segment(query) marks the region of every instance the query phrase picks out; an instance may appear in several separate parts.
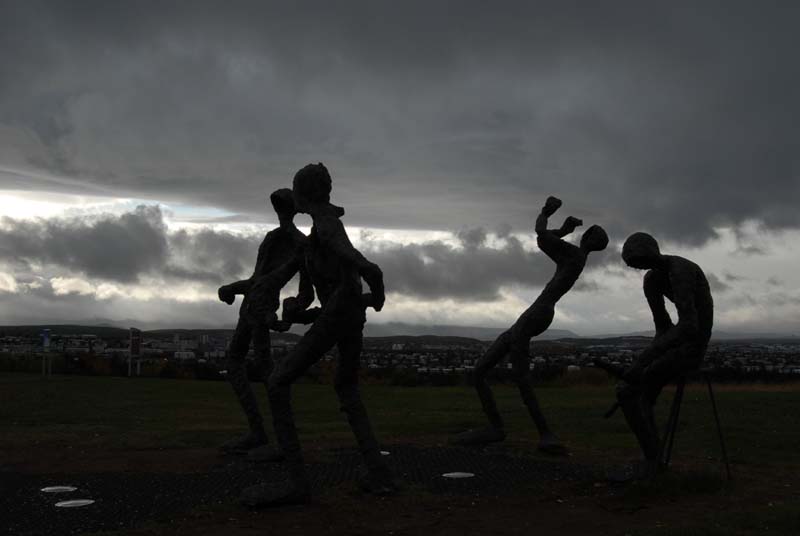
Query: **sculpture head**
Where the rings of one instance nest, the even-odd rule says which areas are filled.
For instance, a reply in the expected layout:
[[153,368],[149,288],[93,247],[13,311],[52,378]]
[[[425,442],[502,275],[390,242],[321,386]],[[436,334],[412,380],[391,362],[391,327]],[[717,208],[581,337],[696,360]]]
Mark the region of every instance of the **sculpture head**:
[[291,221],[297,213],[294,202],[292,189],[283,188],[275,191],[270,195],[270,200],[275,211],[281,221],[287,220]]
[[623,246],[622,253],[622,258],[628,266],[639,269],[650,269],[657,268],[661,263],[662,256],[657,242],[651,235],[641,232],[637,232],[628,237]]
[[607,247],[609,240],[608,236],[604,229],[598,225],[593,225],[587,229],[582,236],[580,242],[580,247],[588,252],[597,251],[602,251]]
[[332,187],[332,182],[331,177],[327,169],[322,163],[306,165],[295,174],[293,181],[293,192],[295,207],[299,212],[306,213],[315,205],[326,204],[330,203],[330,194]]

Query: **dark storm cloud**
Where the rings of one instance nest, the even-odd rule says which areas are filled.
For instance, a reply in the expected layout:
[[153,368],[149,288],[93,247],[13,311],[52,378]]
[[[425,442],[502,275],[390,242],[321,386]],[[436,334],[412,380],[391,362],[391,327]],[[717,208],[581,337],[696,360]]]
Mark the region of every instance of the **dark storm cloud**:
[[44,219],[25,221],[3,218],[0,222],[0,259],[23,272],[28,271],[32,264],[58,267],[94,278],[125,283],[136,282],[144,275],[174,279],[213,283],[249,275],[257,250],[259,237],[243,237],[207,229],[194,233],[183,231],[169,232],[164,224],[162,214],[158,206],[139,206],[135,211],[118,215]]
[[[158,206],[141,206],[132,212],[118,215],[45,219],[22,221],[5,218],[0,221],[0,260],[7,264],[17,278],[31,275],[31,265],[60,268],[97,279],[126,283],[138,282],[143,275],[170,281],[193,281],[204,287],[249,276],[252,271],[258,246],[263,236],[234,234],[205,228],[198,231],[168,231]],[[452,298],[459,300],[491,301],[499,298],[501,288],[512,286],[537,287],[547,283],[555,269],[553,262],[540,252],[526,249],[517,237],[507,234],[499,246],[488,246],[488,234],[482,227],[456,232],[457,245],[439,241],[406,244],[365,242],[363,252],[383,269],[388,291],[426,299]],[[606,252],[592,254],[588,264],[590,270],[616,257]],[[586,282],[576,286],[576,290],[596,291],[597,283]]]
[[[440,241],[431,241],[422,243],[366,245],[364,251],[368,258],[382,268],[388,291],[425,299],[451,298],[467,301],[493,301],[500,298],[501,288],[511,286],[540,287],[547,283],[555,271],[555,264],[542,253],[525,249],[520,240],[513,236],[506,236],[504,245],[492,248],[486,244],[487,233],[482,227],[458,232],[456,236],[460,243],[456,246]],[[607,261],[609,257],[603,253],[591,255],[588,265],[590,270]],[[596,291],[599,287],[595,282],[582,282],[574,287],[576,291]]]
[[17,262],[50,264],[81,272],[93,277],[124,282],[135,281],[140,273],[155,269],[165,262],[167,254],[166,230],[157,207],[142,207],[133,212],[117,216],[102,217],[93,221],[85,221],[79,218],[29,221],[18,221],[8,218],[0,219],[0,258]]
[[614,238],[640,229],[695,245],[714,235],[713,227],[757,219],[768,229],[799,227],[800,64],[796,60],[800,5],[775,2],[509,2],[495,8],[484,2],[305,3],[229,2],[28,2],[4,2],[0,8],[0,169],[0,187],[99,192],[210,205],[252,215],[263,214],[268,192],[289,182],[293,172],[308,161],[325,161],[334,174],[334,200],[346,206],[350,225],[440,229],[507,223],[522,229],[548,194],[560,195],[576,216],[605,225]]

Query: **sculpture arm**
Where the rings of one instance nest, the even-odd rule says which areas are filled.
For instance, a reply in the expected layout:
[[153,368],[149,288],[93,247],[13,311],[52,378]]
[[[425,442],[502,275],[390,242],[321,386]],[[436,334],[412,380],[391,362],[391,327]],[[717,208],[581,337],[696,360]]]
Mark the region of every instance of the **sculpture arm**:
[[548,218],[557,208],[551,208],[556,204],[549,201],[556,198],[548,198],[548,202],[542,210],[537,218],[535,228],[537,235],[537,244],[542,251],[557,263],[563,259],[567,251],[571,245],[564,241],[562,237],[572,232],[580,220],[572,217],[566,219],[561,229],[553,230],[547,229]]
[[331,215],[326,215],[315,219],[314,225],[320,240],[343,260],[355,266],[359,274],[368,285],[373,296],[375,310],[380,311],[385,300],[385,292],[382,272],[378,266],[365,258],[351,243],[341,222],[338,217]]
[[655,309],[652,302],[651,307],[656,325],[656,336],[649,347],[643,355],[650,355],[657,356],[670,349],[696,338],[699,332],[698,316],[694,301],[694,291],[691,275],[669,273],[669,281],[672,292],[672,297],[678,313],[678,323],[673,325],[664,305],[663,295],[655,302]]
[[257,259],[253,273],[250,278],[233,282],[220,288],[219,292],[221,296],[226,295],[242,295],[246,294],[250,291],[260,272],[261,267],[265,261],[267,255],[273,240],[272,233],[268,233],[260,245],[258,251]]
[[673,322],[665,306],[664,293],[665,282],[663,280],[663,276],[657,272],[651,270],[645,274],[643,286],[644,293],[652,314],[656,331],[656,337],[660,337],[673,327]]
[[252,276],[250,279],[240,280],[226,285],[234,295],[241,295],[245,294],[249,291],[253,284]]
[[307,309],[313,302],[315,298],[315,293],[311,277],[307,269],[303,260],[298,259],[299,265],[299,280],[298,293],[296,297],[297,302],[297,306],[303,309]]
[[668,331],[665,336],[669,336],[677,343],[687,340],[693,340],[697,338],[700,332],[699,323],[699,317],[694,297],[696,281],[694,272],[686,271],[670,272],[670,281],[673,292],[673,297],[678,316],[678,321],[674,328]]

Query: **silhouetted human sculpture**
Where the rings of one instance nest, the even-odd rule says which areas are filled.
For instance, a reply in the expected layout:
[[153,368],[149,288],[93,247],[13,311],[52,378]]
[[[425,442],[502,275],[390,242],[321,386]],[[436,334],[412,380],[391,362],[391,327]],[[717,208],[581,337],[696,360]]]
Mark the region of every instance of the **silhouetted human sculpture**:
[[[623,245],[622,256],[627,265],[634,268],[648,270],[644,277],[644,293],[653,316],[656,334],[651,344],[622,375],[623,380],[617,387],[618,402],[632,431],[636,436],[644,456],[644,463],[639,467],[637,476],[646,477],[656,472],[660,445],[653,409],[660,392],[666,384],[699,367],[704,357],[713,326],[713,301],[705,274],[698,265],[682,257],[661,254],[658,244],[651,235],[639,232],[630,236]],[[665,306],[665,297],[674,303],[678,314],[678,322],[674,325]]]
[[[265,483],[245,489],[240,500],[251,507],[308,502],[310,493],[308,479],[292,412],[290,388],[293,382],[335,345],[340,351],[334,386],[342,408],[346,414],[366,465],[366,473],[359,482],[364,490],[378,494],[387,494],[395,490],[389,469],[382,457],[358,389],[358,372],[366,305],[380,312],[385,300],[382,271],[353,247],[340,220],[344,210],[330,203],[331,177],[323,164],[307,165],[298,171],[293,180],[294,199],[298,211],[311,215],[313,225],[305,252],[305,262],[322,306],[308,310],[295,300],[289,299],[284,302],[284,319],[291,322],[313,322],[312,326],[276,369],[269,380],[269,393],[276,436],[288,464],[289,480],[285,482]],[[371,294],[362,294],[362,277],[370,288]]]
[[608,236],[600,226],[593,225],[581,237],[580,246],[573,245],[561,239],[583,223],[580,219],[569,216],[560,229],[547,229],[547,220],[561,207],[561,200],[550,196],[536,221],[537,242],[540,249],[556,263],[556,272],[535,301],[519,318],[513,326],[498,337],[475,366],[475,378],[477,391],[490,424],[488,428],[468,431],[457,435],[452,442],[466,445],[483,444],[505,440],[504,424],[487,381],[487,375],[509,352],[513,377],[523,400],[537,428],[540,438],[538,449],[555,454],[564,453],[566,449],[548,426],[531,386],[529,363],[529,347],[531,338],[544,332],[550,325],[554,316],[554,306],[572,287],[582,272],[590,252],[604,250],[608,243]]
[[300,268],[300,283],[297,301],[307,307],[314,299],[313,287],[304,267],[289,264],[302,250],[306,237],[294,226],[293,219],[296,213],[292,191],[288,189],[279,189],[271,194],[270,199],[280,222],[280,226],[267,233],[259,248],[255,269],[251,277],[220,287],[218,291],[219,299],[231,305],[238,293],[244,296],[240,309],[239,320],[229,348],[227,375],[249,423],[249,432],[242,437],[234,438],[221,446],[224,451],[240,453],[250,451],[264,461],[281,459],[280,451],[267,447],[268,437],[264,429],[262,416],[247,376],[246,357],[251,341],[265,386],[273,368],[271,353],[270,329],[277,331],[286,331],[291,325],[278,319],[276,313],[279,306],[280,291]]

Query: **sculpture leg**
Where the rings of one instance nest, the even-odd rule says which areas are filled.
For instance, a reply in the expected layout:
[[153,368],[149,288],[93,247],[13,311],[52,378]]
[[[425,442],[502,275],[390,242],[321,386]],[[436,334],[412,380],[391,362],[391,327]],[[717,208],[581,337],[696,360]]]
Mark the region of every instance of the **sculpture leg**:
[[636,437],[642,451],[644,459],[633,476],[640,478],[648,478],[654,475],[658,468],[660,449],[659,431],[655,420],[654,409],[657,399],[665,385],[694,368],[696,351],[691,351],[687,345],[670,350],[652,360],[650,364],[644,368],[638,383],[634,384],[622,382],[617,386],[617,398],[629,426]]
[[358,372],[362,343],[362,334],[360,329],[339,339],[338,346],[340,356],[335,379],[335,390],[339,399],[341,409],[346,415],[350,426],[354,434],[366,466],[367,473],[360,480],[361,487],[366,491],[378,495],[387,495],[396,491],[396,487],[392,481],[390,470],[380,453],[380,449],[372,429],[367,412],[360,395],[358,383]]
[[244,453],[253,448],[266,444],[268,439],[264,429],[262,416],[259,409],[257,400],[251,388],[246,369],[246,358],[252,335],[252,327],[246,319],[240,318],[229,348],[229,357],[227,363],[227,377],[249,423],[249,433],[244,436],[232,439],[222,445],[221,449],[228,452],[237,453]]
[[636,437],[646,461],[655,463],[658,455],[658,438],[654,431],[654,421],[651,408],[643,395],[641,385],[632,385],[622,381],[617,387],[617,399],[630,428]]
[[321,316],[298,342],[292,352],[284,358],[269,379],[268,390],[276,438],[285,457],[289,471],[289,482],[265,483],[245,489],[240,500],[248,506],[269,506],[306,503],[310,498],[310,484],[304,466],[303,458],[291,405],[291,384],[330,349],[336,341],[336,329],[325,317]]
[[529,338],[522,335],[513,339],[511,345],[511,361],[514,380],[519,390],[522,400],[535,424],[540,437],[537,449],[548,454],[565,455],[568,451],[561,441],[551,430],[541,409],[537,398],[532,388],[530,371]]
[[[271,353],[271,342],[269,328],[265,325],[255,325],[252,329],[252,339],[254,351],[259,367],[259,374],[268,393],[268,380],[274,368],[274,364]],[[283,455],[279,447],[267,443],[249,450],[247,454],[247,459],[252,462],[259,463],[278,462],[284,459]]]
[[478,445],[505,440],[504,424],[499,412],[492,392],[487,380],[488,373],[508,354],[510,347],[510,329],[500,335],[493,343],[476,365],[474,370],[475,386],[484,411],[489,421],[489,427],[484,429],[470,430],[457,435],[452,439],[453,444],[470,445]]
[[[651,441],[658,445],[656,452],[656,460],[660,452],[660,446],[659,431],[655,421],[654,408],[658,397],[663,389],[667,384],[684,376],[689,372],[699,367],[705,352],[705,347],[692,344],[687,344],[671,349],[652,361],[652,363],[643,370],[641,378],[641,396],[640,403],[646,429],[646,434],[651,438],[648,442],[648,451],[645,457],[650,460]],[[673,426],[678,426],[676,421]]]

